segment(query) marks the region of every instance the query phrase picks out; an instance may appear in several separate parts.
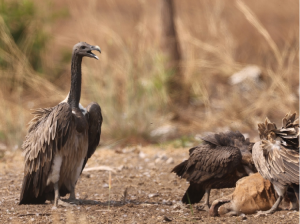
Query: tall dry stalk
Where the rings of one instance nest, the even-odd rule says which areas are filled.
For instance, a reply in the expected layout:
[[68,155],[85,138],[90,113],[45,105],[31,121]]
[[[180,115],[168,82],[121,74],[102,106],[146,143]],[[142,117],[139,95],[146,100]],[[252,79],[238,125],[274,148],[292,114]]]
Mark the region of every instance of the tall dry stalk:
[[281,54],[276,44],[268,32],[261,23],[255,15],[251,10],[244,2],[240,0],[236,0],[236,4],[239,10],[244,14],[246,19],[255,27],[260,34],[264,37],[271,48],[277,60],[279,67],[281,67],[283,62]]

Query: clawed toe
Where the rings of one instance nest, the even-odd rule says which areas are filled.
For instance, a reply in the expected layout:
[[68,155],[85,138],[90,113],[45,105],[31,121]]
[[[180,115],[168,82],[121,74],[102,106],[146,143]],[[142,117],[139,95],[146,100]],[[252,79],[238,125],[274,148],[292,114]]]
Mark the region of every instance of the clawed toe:
[[197,209],[200,210],[205,211],[209,211],[209,206],[206,204],[201,205],[197,206]]
[[68,207],[73,206],[71,203],[60,200],[58,200],[58,205],[64,207]]
[[267,212],[259,211],[253,216],[256,217],[266,216],[270,213]]

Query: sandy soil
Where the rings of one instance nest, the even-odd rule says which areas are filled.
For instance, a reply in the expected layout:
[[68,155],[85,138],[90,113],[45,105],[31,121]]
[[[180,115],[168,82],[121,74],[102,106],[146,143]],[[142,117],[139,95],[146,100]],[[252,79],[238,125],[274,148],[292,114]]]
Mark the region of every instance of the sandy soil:
[[[289,223],[299,223],[299,212],[283,210],[269,216],[256,218],[252,215],[247,215],[245,220],[240,217],[209,217],[207,212],[197,210],[195,205],[191,210],[189,206],[183,205],[179,202],[189,184],[184,180],[180,179],[170,172],[173,167],[188,156],[188,148],[180,149],[168,148],[164,149],[154,146],[141,148],[137,147],[116,150],[99,148],[88,163],[88,168],[99,166],[107,166],[113,169],[111,173],[112,181],[109,195],[109,171],[105,170],[90,171],[82,174],[76,188],[76,194],[82,204],[58,208],[54,210],[49,202],[43,205],[18,205],[22,178],[23,158],[20,152],[14,153],[7,153],[0,161],[0,223],[163,223],[167,222],[174,223]],[[211,194],[211,202],[223,195],[230,194],[234,189],[223,189],[221,190],[213,190]]]

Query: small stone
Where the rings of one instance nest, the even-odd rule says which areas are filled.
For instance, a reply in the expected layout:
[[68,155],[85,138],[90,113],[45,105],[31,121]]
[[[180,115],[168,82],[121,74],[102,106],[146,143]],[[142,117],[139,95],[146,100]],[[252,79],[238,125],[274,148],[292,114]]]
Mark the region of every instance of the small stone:
[[172,220],[173,219],[166,217],[168,216],[164,216],[163,219],[163,220],[167,222],[171,222]]
[[144,158],[146,157],[146,154],[141,151],[139,154],[139,157],[143,159]]
[[174,204],[173,207],[174,210],[177,210],[181,208],[182,207],[177,204]]
[[171,157],[168,159],[167,159],[166,163],[169,164],[173,164],[174,163],[174,159]]
[[162,204],[167,205],[172,205],[173,204],[172,201],[169,201],[164,199],[162,202]]
[[151,198],[159,196],[160,195],[156,193],[154,194],[149,194],[148,197]]
[[155,163],[162,163],[164,161],[160,158],[157,158],[155,161]]
[[240,216],[241,221],[242,220],[246,220],[247,218],[245,214],[243,212]]
[[124,167],[124,165],[121,165],[117,167],[118,172],[119,171],[122,171]]
[[168,157],[165,155],[163,155],[159,158],[162,158],[160,159],[164,161],[168,160]]
[[106,183],[105,183],[101,186],[104,188],[108,188],[110,186]]

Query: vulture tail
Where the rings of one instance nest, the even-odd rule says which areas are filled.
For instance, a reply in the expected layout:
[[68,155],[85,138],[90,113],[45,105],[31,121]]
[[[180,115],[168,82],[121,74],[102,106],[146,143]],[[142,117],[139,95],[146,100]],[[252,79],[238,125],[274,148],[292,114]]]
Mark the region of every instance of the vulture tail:
[[190,204],[188,203],[194,204],[200,202],[205,193],[205,190],[201,185],[193,183],[190,183],[190,185],[186,192],[185,193],[182,199],[182,202],[186,204]]
[[46,195],[38,195],[38,197],[36,197],[34,191],[32,190],[33,188],[33,175],[32,175],[29,174],[24,177],[23,182],[20,198],[20,200],[19,204],[41,204],[45,203],[46,199]]
[[292,186],[294,190],[298,203],[300,204],[300,185],[294,184]]
[[175,173],[180,177],[182,177],[186,170],[187,163],[188,161],[186,160],[184,161],[178,165],[174,167],[172,171],[170,171]]

